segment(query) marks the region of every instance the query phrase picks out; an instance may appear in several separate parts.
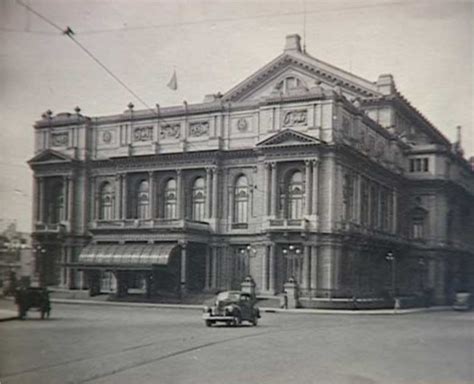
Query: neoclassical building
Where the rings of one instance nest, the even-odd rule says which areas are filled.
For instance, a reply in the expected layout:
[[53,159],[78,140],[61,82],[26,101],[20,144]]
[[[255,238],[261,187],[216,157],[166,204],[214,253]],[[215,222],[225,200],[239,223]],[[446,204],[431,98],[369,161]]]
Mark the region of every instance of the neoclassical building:
[[428,292],[435,303],[446,303],[457,289],[473,289],[474,225],[474,172],[464,158],[458,141],[455,146],[397,91],[392,75],[382,75],[373,83],[310,56],[301,49],[299,35],[289,35],[282,54],[226,93],[206,96],[203,103],[138,110],[131,104],[125,112],[110,116],[86,117],[77,107],[74,113],[46,113],[35,125],[35,154],[29,163],[34,172],[34,236],[38,270],[43,284],[125,295],[135,289],[149,296],[182,295],[238,288],[247,274],[253,278],[259,296],[279,295],[290,277],[297,281],[305,307],[354,300],[381,300],[394,295],[412,297]]

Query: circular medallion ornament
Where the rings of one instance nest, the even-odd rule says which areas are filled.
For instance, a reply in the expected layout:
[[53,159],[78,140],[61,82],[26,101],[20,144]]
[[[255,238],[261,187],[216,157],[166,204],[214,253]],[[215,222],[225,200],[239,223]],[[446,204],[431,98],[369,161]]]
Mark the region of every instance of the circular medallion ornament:
[[110,131],[104,131],[102,135],[102,139],[104,143],[110,143],[112,139],[112,135]]
[[239,131],[246,131],[248,127],[248,124],[246,119],[242,118],[240,119],[239,119],[237,123],[237,127]]

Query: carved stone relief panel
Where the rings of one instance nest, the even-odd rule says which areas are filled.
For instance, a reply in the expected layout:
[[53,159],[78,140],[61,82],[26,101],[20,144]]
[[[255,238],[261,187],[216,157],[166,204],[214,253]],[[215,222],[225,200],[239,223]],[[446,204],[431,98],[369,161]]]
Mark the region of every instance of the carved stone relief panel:
[[180,136],[180,130],[181,126],[180,123],[173,123],[171,124],[165,124],[160,126],[159,134],[161,139],[174,138],[179,138]]
[[134,128],[133,133],[133,140],[134,142],[141,141],[151,141],[153,137],[153,127],[151,126],[144,126],[142,127],[138,127]]
[[197,137],[205,135],[208,135],[209,129],[209,122],[205,121],[206,122],[196,122],[190,123],[189,128],[189,136],[192,137]]
[[113,132],[109,130],[104,130],[100,135],[101,142],[104,144],[111,144],[113,141]]
[[52,146],[58,147],[61,146],[68,146],[69,142],[69,133],[67,132],[64,132],[60,133],[53,133],[52,136]]
[[305,109],[300,109],[296,110],[293,110],[285,112],[283,119],[283,126],[286,127],[294,126],[299,125],[306,125],[307,123],[307,110]]
[[245,118],[240,118],[237,122],[236,124],[238,131],[242,132],[246,132],[248,129],[249,124]]

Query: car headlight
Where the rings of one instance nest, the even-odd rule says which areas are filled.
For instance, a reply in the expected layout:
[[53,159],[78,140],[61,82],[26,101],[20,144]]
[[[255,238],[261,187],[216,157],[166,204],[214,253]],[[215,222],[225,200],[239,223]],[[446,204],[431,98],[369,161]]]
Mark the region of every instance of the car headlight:
[[234,307],[230,305],[228,307],[227,305],[224,309],[226,315],[232,315],[234,311]]
[[211,310],[211,308],[207,306],[204,306],[203,309],[203,313],[209,313]]

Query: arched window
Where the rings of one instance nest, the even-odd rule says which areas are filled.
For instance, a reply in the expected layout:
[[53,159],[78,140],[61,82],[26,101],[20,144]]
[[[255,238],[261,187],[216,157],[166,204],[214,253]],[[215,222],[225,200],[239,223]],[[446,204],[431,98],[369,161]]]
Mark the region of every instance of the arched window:
[[249,189],[247,177],[243,175],[237,178],[234,188],[234,212],[233,219],[234,223],[248,223],[248,215],[249,193]]
[[203,221],[205,213],[205,204],[206,198],[204,189],[205,185],[203,177],[199,177],[194,180],[192,191],[192,219],[195,221]]
[[287,199],[288,219],[299,219],[302,217],[303,209],[304,194],[303,179],[303,174],[299,171],[295,171],[291,176],[288,183],[287,194]]
[[58,181],[52,185],[50,191],[51,195],[49,196],[48,203],[48,223],[52,224],[56,224],[60,222],[64,216],[64,186],[62,182]]
[[101,187],[99,194],[99,220],[109,220],[113,218],[113,204],[114,198],[112,185],[108,182],[104,182]]
[[165,185],[164,196],[164,219],[175,219],[177,216],[177,200],[176,179],[169,179]]
[[149,217],[148,213],[149,211],[149,184],[147,180],[142,180],[137,184],[136,199],[136,218],[141,219],[145,219]]

